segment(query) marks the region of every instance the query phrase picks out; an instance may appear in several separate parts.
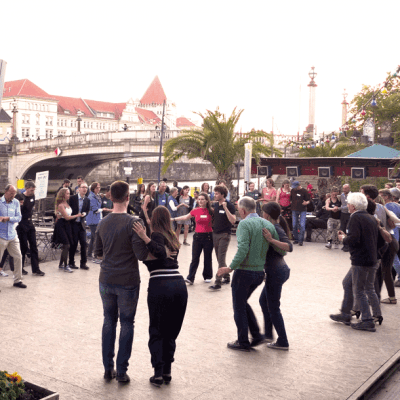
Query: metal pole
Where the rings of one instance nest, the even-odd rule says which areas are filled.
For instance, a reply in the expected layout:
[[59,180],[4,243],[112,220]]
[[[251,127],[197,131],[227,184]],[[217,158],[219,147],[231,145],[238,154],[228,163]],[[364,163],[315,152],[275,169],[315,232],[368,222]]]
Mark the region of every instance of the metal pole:
[[165,106],[165,101],[164,99],[163,106],[162,122],[161,126],[160,143],[159,156],[159,160],[158,177],[158,181],[157,183],[158,185],[161,180],[161,166],[162,148],[162,143],[164,131],[164,124]]

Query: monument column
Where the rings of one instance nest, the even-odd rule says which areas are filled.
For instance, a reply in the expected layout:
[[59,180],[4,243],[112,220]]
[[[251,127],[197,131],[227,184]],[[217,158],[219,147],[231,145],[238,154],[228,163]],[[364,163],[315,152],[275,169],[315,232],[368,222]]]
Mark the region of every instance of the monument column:
[[346,92],[346,89],[344,89],[343,97],[342,108],[342,121],[341,125],[342,127],[346,124],[347,120],[347,112],[348,104],[346,100],[346,99],[348,95]]
[[315,67],[312,67],[311,70],[308,75],[311,79],[310,83],[308,85],[309,89],[310,87],[309,100],[309,123],[306,129],[307,133],[312,133],[314,137],[315,121],[315,113],[316,93],[316,89],[317,85],[314,80],[317,74],[315,71]]

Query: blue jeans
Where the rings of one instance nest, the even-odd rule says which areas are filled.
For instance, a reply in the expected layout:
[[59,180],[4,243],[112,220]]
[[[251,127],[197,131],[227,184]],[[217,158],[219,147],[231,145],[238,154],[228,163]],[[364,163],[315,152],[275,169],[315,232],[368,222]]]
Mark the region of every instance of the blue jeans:
[[283,284],[289,279],[290,273],[289,267],[285,264],[280,265],[272,265],[268,267],[266,280],[264,288],[260,296],[259,302],[261,306],[264,317],[265,331],[265,335],[268,339],[273,337],[272,328],[274,326],[278,336],[277,343],[281,346],[289,347],[284,322],[280,309],[280,301]]
[[360,306],[362,321],[373,321],[370,310],[370,304],[373,311],[373,316],[381,316],[380,304],[374,286],[375,277],[378,264],[374,265],[376,266],[370,267],[358,266],[352,265],[351,269],[352,277],[352,285],[355,302]]
[[250,346],[248,335],[249,328],[253,339],[259,339],[261,336],[257,320],[251,307],[247,302],[247,301],[256,288],[263,282],[264,276],[264,271],[252,271],[239,269],[234,272],[231,286],[232,290],[234,317],[238,333],[238,340],[241,345],[248,347]]
[[[304,240],[304,237],[306,221],[306,211],[298,212],[300,211],[292,211],[292,218],[293,232],[293,236],[294,240],[300,242],[301,244]],[[298,230],[300,231],[298,234]]]
[[119,315],[120,323],[119,347],[116,362],[118,374],[124,374],[127,370],[131,354],[134,332],[134,319],[138,302],[140,285],[134,286],[125,286],[106,284],[100,283],[100,293],[103,304],[104,315],[104,319],[102,331],[102,351],[103,363],[105,370],[114,370],[114,351],[116,335],[116,328]]

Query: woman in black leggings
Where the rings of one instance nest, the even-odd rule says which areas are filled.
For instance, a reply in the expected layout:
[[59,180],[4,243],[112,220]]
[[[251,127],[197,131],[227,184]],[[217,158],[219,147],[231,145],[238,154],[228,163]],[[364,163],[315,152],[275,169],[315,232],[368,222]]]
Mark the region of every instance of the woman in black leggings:
[[148,303],[150,320],[149,333],[149,347],[151,355],[151,362],[154,369],[154,375],[150,379],[150,383],[159,387],[164,383],[169,384],[171,380],[171,365],[174,360],[174,355],[176,347],[176,339],[179,335],[185,314],[188,296],[187,289],[183,278],[178,269],[177,257],[180,246],[175,234],[171,227],[170,214],[167,208],[159,205],[152,213],[151,224],[151,238],[147,237],[146,230],[139,222],[135,222],[133,229],[146,244],[151,256],[144,262],[150,273],[148,292]]

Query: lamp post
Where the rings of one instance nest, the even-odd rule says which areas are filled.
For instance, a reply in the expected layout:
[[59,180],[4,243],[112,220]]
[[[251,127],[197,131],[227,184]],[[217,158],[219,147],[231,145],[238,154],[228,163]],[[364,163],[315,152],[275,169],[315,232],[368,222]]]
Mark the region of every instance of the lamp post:
[[82,119],[81,118],[82,113],[79,109],[77,112],[78,117],[76,121],[77,121],[77,134],[80,134],[81,132],[81,123]]
[[12,110],[13,118],[13,127],[11,140],[18,141],[17,132],[17,115],[16,115],[18,112],[17,105],[17,101],[14,97],[12,104],[11,104],[13,108]]
[[164,132],[164,125],[165,107],[165,101],[164,99],[163,106],[163,110],[161,127],[160,138],[159,157],[158,176],[158,185],[161,180],[161,167],[162,149],[162,144]]

